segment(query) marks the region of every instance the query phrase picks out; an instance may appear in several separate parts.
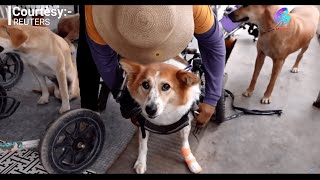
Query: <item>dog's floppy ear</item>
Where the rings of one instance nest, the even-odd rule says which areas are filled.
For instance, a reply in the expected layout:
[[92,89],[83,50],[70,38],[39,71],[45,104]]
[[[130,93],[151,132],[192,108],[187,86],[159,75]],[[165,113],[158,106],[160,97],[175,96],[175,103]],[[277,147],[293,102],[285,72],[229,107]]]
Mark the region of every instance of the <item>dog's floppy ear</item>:
[[22,45],[28,38],[28,35],[22,30],[18,28],[14,27],[7,26],[6,28],[12,42],[13,46],[17,48],[18,47]]
[[196,75],[194,73],[188,72],[184,70],[179,70],[176,74],[177,79],[183,84],[187,86],[192,86],[200,82],[200,78]]
[[133,62],[123,58],[118,62],[120,63],[122,68],[128,75],[135,74],[136,74],[141,71],[142,65],[136,64],[138,63],[133,63]]

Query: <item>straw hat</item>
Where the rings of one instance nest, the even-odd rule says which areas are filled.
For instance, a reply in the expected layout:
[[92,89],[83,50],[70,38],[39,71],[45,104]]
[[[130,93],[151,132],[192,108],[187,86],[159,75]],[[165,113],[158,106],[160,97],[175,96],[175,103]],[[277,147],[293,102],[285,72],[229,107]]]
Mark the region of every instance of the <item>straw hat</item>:
[[117,5],[113,6],[109,5],[97,5],[92,7],[92,14],[95,27],[103,40],[107,42],[109,46],[122,56],[130,60],[133,60],[142,63],[148,63],[165,61],[176,56],[183,51],[191,40],[194,32],[194,23],[192,6],[180,5],[178,6],[172,5]]

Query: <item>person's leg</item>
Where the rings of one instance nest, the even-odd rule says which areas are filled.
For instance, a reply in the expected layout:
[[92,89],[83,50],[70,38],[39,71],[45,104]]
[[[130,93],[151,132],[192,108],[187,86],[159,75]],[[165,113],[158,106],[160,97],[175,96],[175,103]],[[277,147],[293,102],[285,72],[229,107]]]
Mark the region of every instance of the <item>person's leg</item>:
[[84,6],[80,6],[79,8],[80,18],[80,28],[78,45],[77,54],[77,65],[79,81],[80,92],[81,102],[81,107],[84,108],[90,109],[96,111],[98,111],[98,98],[99,90],[100,76],[93,60],[89,46],[87,42],[85,30],[85,21]]
[[98,71],[104,82],[111,91],[115,99],[115,97],[118,92],[121,85],[123,79],[122,76],[122,72],[119,65],[119,57],[118,55],[109,45],[105,44],[99,44],[90,38],[88,34],[86,34],[88,44],[90,48],[93,60],[96,66]]

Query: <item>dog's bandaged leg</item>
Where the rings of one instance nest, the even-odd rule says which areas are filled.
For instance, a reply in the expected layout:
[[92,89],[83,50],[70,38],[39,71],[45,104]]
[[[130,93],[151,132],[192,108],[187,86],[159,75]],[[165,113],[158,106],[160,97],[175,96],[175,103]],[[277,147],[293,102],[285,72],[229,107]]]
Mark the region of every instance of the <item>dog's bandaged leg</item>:
[[139,154],[134,166],[134,168],[137,174],[144,174],[146,170],[147,166],[146,167],[147,153],[147,149],[148,151],[147,145],[149,134],[148,130],[147,132],[146,130],[146,137],[144,138],[142,138],[142,134],[139,128]]
[[[190,133],[191,127],[191,125],[187,125],[189,126],[187,126],[181,130],[181,135],[183,140],[182,145],[181,152],[191,172],[196,173],[200,173],[202,170],[201,166],[198,163],[196,159],[192,153],[190,147],[188,139]],[[190,124],[190,122],[188,123]]]

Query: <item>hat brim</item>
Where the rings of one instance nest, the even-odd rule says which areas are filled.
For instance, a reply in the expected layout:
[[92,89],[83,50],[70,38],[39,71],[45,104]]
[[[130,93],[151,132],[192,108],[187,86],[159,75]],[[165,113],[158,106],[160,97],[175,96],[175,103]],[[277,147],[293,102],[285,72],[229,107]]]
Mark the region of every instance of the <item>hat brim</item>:
[[106,41],[109,46],[122,56],[130,60],[146,64],[146,63],[161,62],[167,60],[176,56],[183,51],[191,40],[194,32],[194,24],[192,6],[180,5],[176,7],[177,23],[172,30],[169,36],[165,40],[155,47],[138,47],[131,43],[129,43],[127,39],[123,37],[117,28],[115,20],[116,20],[116,11],[119,6],[103,5],[92,5],[92,15],[94,24],[97,31],[104,41]]

